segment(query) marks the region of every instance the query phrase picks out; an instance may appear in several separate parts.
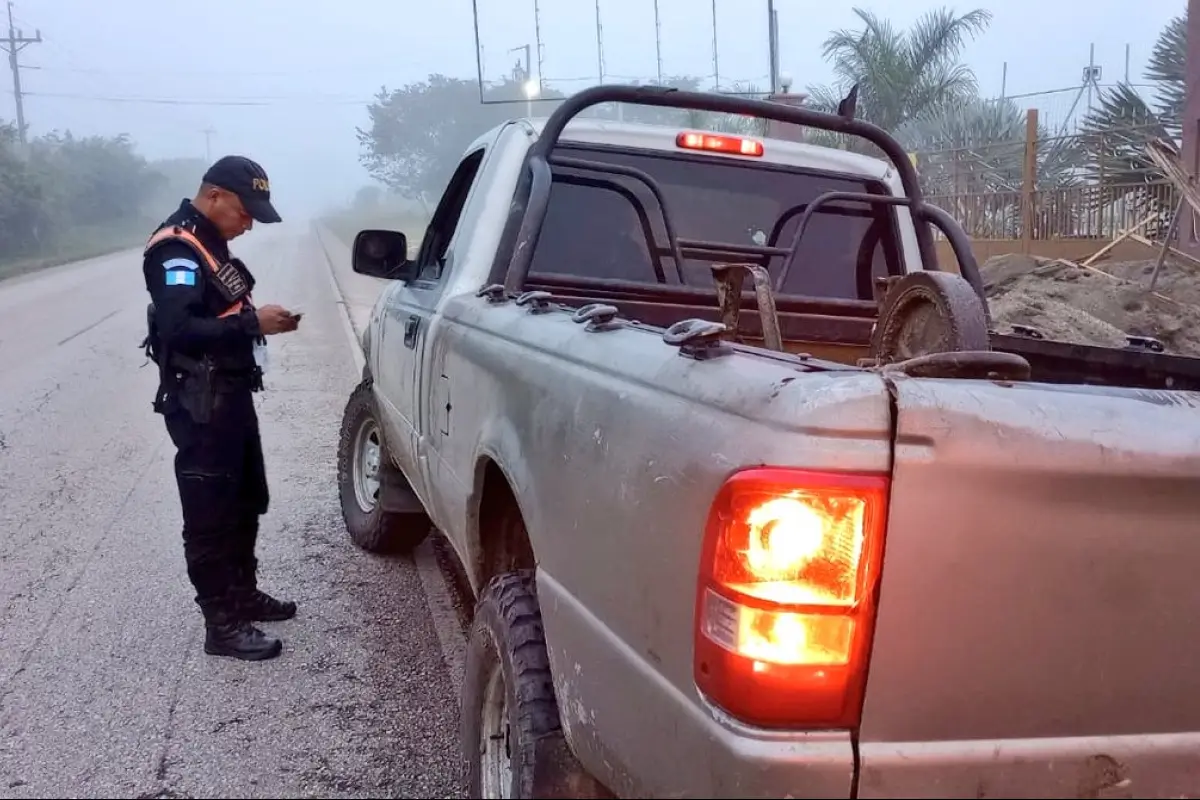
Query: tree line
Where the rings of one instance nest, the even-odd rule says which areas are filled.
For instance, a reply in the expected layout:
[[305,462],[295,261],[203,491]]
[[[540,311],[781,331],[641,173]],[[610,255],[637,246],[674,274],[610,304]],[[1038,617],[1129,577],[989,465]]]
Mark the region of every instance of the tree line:
[[136,242],[136,238],[148,234],[166,206],[193,192],[206,165],[199,159],[180,159],[151,162],[140,155],[129,137],[76,136],[69,132],[44,134],[21,145],[14,125],[0,121],[0,262],[64,255],[78,257]]
[[[909,151],[924,154],[918,169],[931,195],[951,190],[951,177],[961,184],[961,169],[945,154],[1003,143],[1020,144],[1025,138],[1025,109],[1012,101],[981,97],[974,72],[961,62],[968,44],[987,30],[993,15],[982,8],[959,14],[946,8],[929,11],[906,30],[868,11],[856,9],[859,27],[831,32],[824,42],[823,55],[833,68],[834,80],[830,85],[808,87],[807,106],[831,112],[857,86],[856,115],[891,132]],[[486,87],[481,96],[479,82],[439,75],[395,89],[382,88],[367,109],[367,125],[357,129],[361,161],[372,178],[394,192],[413,198],[437,197],[465,148],[474,138],[502,120],[525,114],[522,89],[527,77],[519,63],[502,83]],[[1143,78],[1153,88],[1151,101],[1125,83],[1101,92],[1099,102],[1080,124],[1080,135],[1068,142],[1043,123],[1039,139],[1047,143],[1038,153],[1039,189],[1087,182],[1118,186],[1143,183],[1157,172],[1140,149],[1150,137],[1177,141],[1181,127],[1186,57],[1186,9],[1166,23],[1153,49]],[[973,175],[972,192],[1005,191],[1021,184],[1023,154],[1020,147],[994,148]],[[624,107],[626,121],[663,122],[721,130],[754,130],[755,121],[730,115],[679,114],[641,107]],[[864,142],[850,142],[822,131],[805,131],[806,138],[815,143],[864,150]],[[562,94],[544,88],[533,114],[548,115]],[[685,76],[664,82],[683,89],[700,89],[701,80]],[[740,87],[744,93],[755,94],[755,87]]]

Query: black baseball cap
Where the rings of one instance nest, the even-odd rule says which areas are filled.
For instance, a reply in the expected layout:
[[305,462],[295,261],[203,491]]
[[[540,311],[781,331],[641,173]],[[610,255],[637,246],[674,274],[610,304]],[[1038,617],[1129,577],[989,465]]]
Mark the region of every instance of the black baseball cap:
[[270,186],[266,172],[258,163],[246,157],[230,155],[223,157],[211,165],[203,177],[203,182],[230,191],[238,196],[247,212],[259,223],[281,223],[281,217],[270,202]]

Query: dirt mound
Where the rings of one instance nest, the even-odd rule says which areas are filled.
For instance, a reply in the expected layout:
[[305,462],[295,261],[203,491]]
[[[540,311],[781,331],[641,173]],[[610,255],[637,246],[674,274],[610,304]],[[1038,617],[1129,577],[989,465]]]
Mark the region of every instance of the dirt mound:
[[1151,336],[1161,341],[1170,353],[1200,357],[1200,268],[1168,262],[1160,275],[1155,294],[1146,290],[1155,261],[1105,263],[1101,268],[1115,278],[1057,261],[1011,253],[991,258],[980,267],[996,331],[1007,334],[1015,324],[1036,328],[1047,339],[1112,347],[1125,347],[1127,335]]

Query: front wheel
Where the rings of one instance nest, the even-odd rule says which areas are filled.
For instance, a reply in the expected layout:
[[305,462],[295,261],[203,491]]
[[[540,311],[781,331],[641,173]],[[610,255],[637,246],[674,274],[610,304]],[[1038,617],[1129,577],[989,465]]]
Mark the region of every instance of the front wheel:
[[478,600],[468,644],[464,682],[462,746],[467,765],[469,797],[477,798],[612,798],[611,794],[582,768],[567,744],[561,726],[536,591],[534,572],[529,569],[496,576],[486,585]]
[[385,511],[381,503],[381,495],[391,483],[411,493],[402,475],[391,463],[376,413],[370,378],[363,380],[352,393],[344,410],[338,446],[338,486],[343,519],[353,542],[362,549],[375,553],[398,553],[412,551],[427,537],[430,531],[430,520],[424,512],[401,512]]

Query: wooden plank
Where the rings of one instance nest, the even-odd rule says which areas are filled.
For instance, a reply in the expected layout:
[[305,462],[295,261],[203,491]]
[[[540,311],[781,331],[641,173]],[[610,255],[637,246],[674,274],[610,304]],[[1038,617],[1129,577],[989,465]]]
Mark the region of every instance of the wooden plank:
[[1132,238],[1137,232],[1158,217],[1158,212],[1154,212],[1133,226],[1124,230],[1120,233],[1109,243],[1083,261],[1078,265],[1086,268],[1097,260],[1101,258],[1114,248],[1121,242],[1128,238]]

